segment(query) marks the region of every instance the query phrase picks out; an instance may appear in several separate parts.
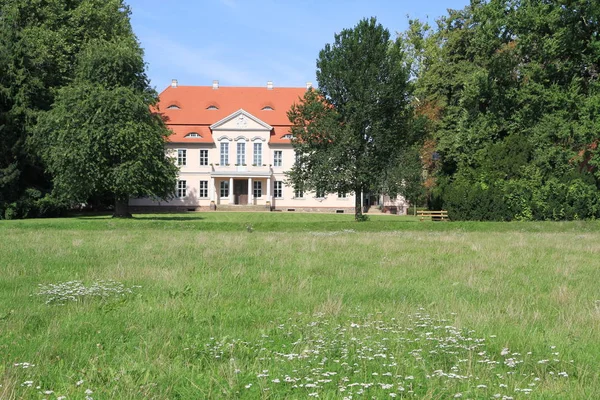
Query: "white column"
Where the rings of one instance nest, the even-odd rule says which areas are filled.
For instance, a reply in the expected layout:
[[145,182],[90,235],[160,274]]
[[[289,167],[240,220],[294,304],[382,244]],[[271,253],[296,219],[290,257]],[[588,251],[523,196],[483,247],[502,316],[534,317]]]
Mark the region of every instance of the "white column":
[[211,201],[215,201],[215,181],[214,177],[210,177],[209,186],[209,197]]
[[253,192],[252,182],[252,178],[248,178],[248,204],[253,204],[252,196]]
[[229,202],[230,204],[234,204],[233,184],[233,179],[234,178],[230,177],[229,184]]
[[269,176],[267,179],[267,186],[266,191],[267,201],[271,202],[272,201],[271,196],[271,179]]

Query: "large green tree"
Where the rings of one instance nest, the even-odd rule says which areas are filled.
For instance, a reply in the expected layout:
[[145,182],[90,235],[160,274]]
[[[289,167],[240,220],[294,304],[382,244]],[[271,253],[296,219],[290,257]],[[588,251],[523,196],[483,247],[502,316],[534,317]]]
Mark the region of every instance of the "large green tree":
[[473,1],[464,10],[450,10],[447,16],[440,19],[436,30],[413,35],[415,46],[422,49],[416,94],[430,120],[431,134],[439,158],[436,169],[437,181],[433,202],[448,209],[453,219],[562,219],[600,217],[600,180],[598,142],[600,134],[600,3],[586,0],[563,1],[511,0]]
[[178,168],[166,154],[165,143],[169,132],[159,114],[153,113],[149,107],[157,102],[156,92],[149,88],[144,69],[143,54],[135,38],[131,37],[118,40],[92,40],[78,55],[75,78],[70,84],[58,90],[53,107],[40,117],[36,137],[42,157],[53,177],[54,188],[53,193],[58,198],[73,202],[84,202],[92,196],[110,194],[115,200],[115,217],[129,217],[128,207],[129,197],[150,197],[166,199],[173,195]]
[[122,0],[2,0],[0,4],[0,219],[48,214],[48,206],[56,203],[45,196],[51,189],[51,177],[45,170],[30,144],[39,115],[50,109],[58,89],[70,83],[74,78],[77,54],[91,40],[97,38],[108,40],[133,36],[129,20],[129,10]]
[[390,195],[401,191],[406,187],[398,162],[417,159],[405,156],[408,151],[417,154],[412,147],[416,136],[410,125],[411,118],[409,70],[403,50],[403,44],[400,39],[392,41],[388,30],[372,18],[360,21],[354,28],[344,30],[335,36],[334,44],[326,44],[317,61],[317,78],[319,89],[307,91],[303,99],[292,107],[288,115],[292,123],[293,145],[298,159],[288,176],[294,186],[323,193],[339,192],[355,194],[355,216],[357,220],[362,219],[362,194],[368,191],[377,192],[385,188]]

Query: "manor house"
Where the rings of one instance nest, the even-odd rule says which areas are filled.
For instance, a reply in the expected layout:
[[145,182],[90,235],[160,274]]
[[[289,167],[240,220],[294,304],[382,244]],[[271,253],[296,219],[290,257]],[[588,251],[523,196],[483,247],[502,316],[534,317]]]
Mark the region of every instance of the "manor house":
[[[186,210],[233,209],[265,208],[273,210],[300,211],[354,212],[354,197],[352,193],[324,193],[304,191],[287,185],[285,172],[293,166],[295,157],[291,142],[290,123],[286,114],[294,102],[298,102],[310,85],[304,88],[277,88],[269,81],[265,87],[220,87],[218,81],[214,81],[212,86],[180,86],[174,79],[172,84],[160,94],[158,108],[165,118],[166,123],[173,133],[169,138],[168,149],[180,169],[176,189],[176,197],[169,201],[153,201],[149,199],[132,199],[129,204],[135,208],[168,208]],[[400,199],[399,212],[405,212],[407,205]]]

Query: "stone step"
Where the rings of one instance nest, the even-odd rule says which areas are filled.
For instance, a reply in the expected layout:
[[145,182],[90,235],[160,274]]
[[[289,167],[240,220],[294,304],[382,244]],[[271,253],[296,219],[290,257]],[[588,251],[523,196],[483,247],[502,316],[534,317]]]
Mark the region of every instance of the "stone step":
[[265,212],[270,211],[270,208],[264,205],[216,205],[216,211],[225,211],[229,212],[233,211],[242,212]]

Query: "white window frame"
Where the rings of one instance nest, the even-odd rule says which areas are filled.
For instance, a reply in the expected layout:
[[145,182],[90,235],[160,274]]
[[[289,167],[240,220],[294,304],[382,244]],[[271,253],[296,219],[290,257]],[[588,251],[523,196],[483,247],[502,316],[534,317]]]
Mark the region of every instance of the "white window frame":
[[283,198],[283,181],[274,181],[274,187],[273,194],[274,198],[279,198],[279,199]]
[[197,197],[204,199],[208,198],[209,196],[209,184],[207,180],[202,180],[200,181],[199,182],[199,189],[198,194],[200,195]]
[[[320,199],[324,199],[326,198],[326,194],[325,190],[321,189],[316,189],[315,192],[315,198]],[[319,196],[320,195],[322,196]]]
[[257,166],[261,166],[263,162],[262,159],[262,142],[254,142],[253,147],[253,164]]
[[242,165],[246,164],[246,142],[244,141],[238,141],[236,145],[236,165]]
[[209,164],[209,153],[208,149],[200,149],[200,156],[199,158],[200,166],[208,166]]
[[177,149],[177,165],[180,166],[186,166],[187,164],[187,149]]
[[283,165],[283,151],[281,150],[274,150],[273,161],[273,166],[276,167],[282,167]]
[[343,192],[339,192],[338,190],[337,197],[340,199],[346,199],[347,197],[347,193]]
[[294,198],[297,199],[303,199],[304,197],[304,190],[302,189],[296,188],[294,191]]
[[220,165],[228,165],[229,163],[229,142],[223,141],[224,142],[220,142]]
[[187,195],[187,181],[185,180],[179,180],[177,186],[177,197],[180,199],[182,199],[186,197]]
[[253,183],[253,194],[254,198],[261,198],[262,196],[262,181],[254,180]]
[[220,198],[228,198],[229,196],[229,181],[220,181]]

